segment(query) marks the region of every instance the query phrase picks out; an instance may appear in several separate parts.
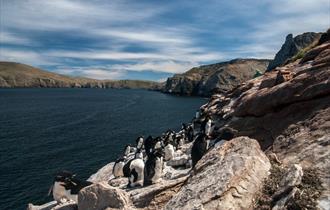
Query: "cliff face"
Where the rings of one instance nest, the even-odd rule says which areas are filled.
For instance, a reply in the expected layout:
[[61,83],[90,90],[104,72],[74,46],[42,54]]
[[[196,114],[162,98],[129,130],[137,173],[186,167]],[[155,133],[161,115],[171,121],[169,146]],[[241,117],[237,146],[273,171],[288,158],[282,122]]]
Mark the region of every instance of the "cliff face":
[[254,59],[237,59],[228,62],[224,62],[215,64],[202,66],[193,68],[185,73],[175,75],[167,80],[163,91],[168,93],[172,93],[182,95],[188,95],[209,96],[213,94],[211,93],[222,91],[222,92],[227,91],[235,87],[241,83],[248,80],[260,75],[265,71],[268,65],[269,60]]
[[282,46],[278,53],[275,56],[274,60],[272,60],[269,64],[267,68],[267,72],[275,68],[284,64],[291,58],[298,54],[299,52],[303,53],[302,50],[316,44],[320,38],[322,34],[322,33],[307,32],[302,34],[298,35],[294,38],[292,34],[287,35],[285,42]]
[[161,88],[162,84],[156,82],[148,81],[126,80],[120,80],[116,81],[108,80],[98,80],[86,78],[71,77],[53,73],[49,72],[30,66],[22,64],[10,62],[0,62],[0,87],[12,88],[15,87],[32,87],[37,88],[41,87],[54,88],[122,88],[145,89],[158,90]]
[[[276,154],[276,160],[281,163],[281,167],[288,166],[299,163],[305,172],[316,170],[318,176],[310,187],[322,189],[321,192],[314,192],[317,196],[309,200],[310,209],[328,209],[330,202],[330,185],[329,181],[330,161],[330,72],[330,29],[323,39],[317,45],[306,53],[304,57],[268,73],[258,78],[249,81],[245,84],[225,94],[214,95],[209,102],[203,109],[217,121],[216,134],[224,125],[237,130],[239,136],[243,135],[258,140],[262,148],[268,154]],[[296,195],[301,196],[303,189],[295,186],[281,197]],[[300,201],[294,201],[299,207],[305,198],[300,197]],[[277,193],[268,195],[270,200],[275,199]],[[316,187],[318,178],[321,186]],[[283,205],[289,205],[290,201],[286,201]]]

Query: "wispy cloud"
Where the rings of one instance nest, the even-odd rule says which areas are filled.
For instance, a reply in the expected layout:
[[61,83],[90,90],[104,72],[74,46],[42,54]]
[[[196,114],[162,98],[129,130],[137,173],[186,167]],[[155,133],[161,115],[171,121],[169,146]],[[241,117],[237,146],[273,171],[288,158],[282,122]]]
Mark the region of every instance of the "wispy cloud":
[[1,0],[0,13],[0,59],[25,63],[38,66],[47,66],[57,72],[91,77],[101,79],[125,78],[132,71],[142,74],[146,72],[179,73],[183,72],[194,66],[242,57],[272,58],[281,45],[288,33],[298,34],[307,31],[323,31],[330,26],[330,2],[326,0],[280,0],[276,1],[268,0],[245,1],[247,0],[226,1],[209,0],[205,3],[185,0],[172,2],[164,1],[155,3],[148,1],[65,0],[48,1],[32,0],[25,1],[17,0]]
[[73,67],[75,68],[70,67],[68,68],[62,68],[55,70],[59,73],[73,76],[77,76],[91,78],[103,80],[105,79],[114,80],[122,79],[125,74],[126,73],[122,71],[118,71],[103,69],[96,69],[88,67],[83,67],[85,68],[79,67]]
[[19,35],[13,33],[9,33],[4,31],[0,31],[0,44],[6,44],[23,45],[29,45],[33,44],[33,41],[27,38],[19,36]]
[[23,49],[18,50],[5,48],[0,47],[0,60],[4,61],[8,61],[24,63],[26,64],[38,66],[47,65],[55,65],[59,64],[57,63],[52,59],[50,59],[45,56],[33,51],[27,50],[21,50]]
[[186,70],[191,68],[197,65],[197,63],[189,62],[177,62],[170,60],[168,61],[156,61],[144,62],[133,64],[119,64],[113,65],[112,64],[111,69],[120,70],[143,71],[147,70],[154,71],[158,71],[170,73],[181,73],[186,71]]

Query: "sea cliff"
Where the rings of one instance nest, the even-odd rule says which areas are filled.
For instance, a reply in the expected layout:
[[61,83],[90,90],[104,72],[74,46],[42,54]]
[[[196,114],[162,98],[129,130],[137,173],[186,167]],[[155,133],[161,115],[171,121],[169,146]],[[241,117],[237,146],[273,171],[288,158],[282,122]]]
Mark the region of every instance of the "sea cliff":
[[114,88],[118,89],[122,88],[137,89],[160,90],[162,86],[162,83],[155,82],[151,81],[133,80],[99,80],[87,78],[79,77],[72,77],[55,73],[50,72],[37,68],[27,65],[18,63],[10,62],[0,62],[0,88]]
[[162,90],[163,92],[168,93],[182,95],[210,96],[214,93],[220,92],[224,92],[230,90],[243,82],[259,76],[265,72],[270,61],[265,59],[235,59],[230,61],[207,65],[202,66],[193,68],[186,72],[182,74],[177,74],[172,77],[168,78],[164,87]]

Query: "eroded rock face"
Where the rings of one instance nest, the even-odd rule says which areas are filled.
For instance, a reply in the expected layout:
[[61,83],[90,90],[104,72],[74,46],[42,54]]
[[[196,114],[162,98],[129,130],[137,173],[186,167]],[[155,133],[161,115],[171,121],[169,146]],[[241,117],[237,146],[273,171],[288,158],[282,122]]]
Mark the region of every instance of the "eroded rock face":
[[285,42],[282,46],[280,50],[276,55],[274,59],[269,64],[267,68],[267,72],[268,71],[272,70],[279,66],[283,65],[286,61],[295,55],[302,49],[314,43],[317,43],[320,38],[322,34],[322,33],[307,32],[302,34],[298,35],[294,38],[292,34],[287,35]]
[[99,182],[108,181],[115,177],[112,174],[114,163],[115,162],[111,162],[101,168],[95,174],[91,175],[88,179],[88,181],[95,183]]
[[259,190],[262,185],[263,179],[267,177],[271,165],[267,157],[261,150],[257,141],[246,137],[239,137],[209,151],[196,165],[195,174],[191,176],[182,188],[166,205],[164,209],[212,209],[249,209],[252,205],[254,196]]
[[205,107],[205,112],[211,115],[216,121],[215,132],[224,126],[230,127],[238,131],[238,135],[248,136],[251,138],[258,140],[263,150],[267,150],[276,154],[280,162],[287,166],[295,164],[299,164],[304,168],[309,168],[314,167],[320,171],[320,177],[324,190],[318,205],[324,209],[330,202],[330,185],[329,181],[330,161],[330,79],[330,40],[326,40],[327,35],[323,37],[322,43],[308,51],[302,59],[266,73],[262,76],[249,81],[237,88],[224,94],[215,95]]
[[122,209],[129,209],[130,201],[129,197],[126,192],[120,189],[112,187],[105,182],[101,182],[96,184],[91,185],[81,190],[78,195],[78,210],[102,210],[107,208]]
[[227,62],[219,63],[215,64],[196,67],[182,74],[178,74],[168,79],[163,90],[164,92],[177,94],[184,95],[192,95],[209,96],[213,93],[219,91],[227,91],[237,86],[243,82],[251,79],[258,76],[266,70],[269,60],[257,59],[237,59]]

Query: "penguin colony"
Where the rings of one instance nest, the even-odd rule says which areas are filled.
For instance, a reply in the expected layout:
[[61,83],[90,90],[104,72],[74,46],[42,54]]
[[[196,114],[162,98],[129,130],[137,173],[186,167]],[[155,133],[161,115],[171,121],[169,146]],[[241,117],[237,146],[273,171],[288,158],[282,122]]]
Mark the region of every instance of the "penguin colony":
[[[198,110],[191,124],[182,124],[181,130],[178,133],[170,129],[160,136],[156,137],[148,136],[145,140],[143,136],[139,136],[136,140],[135,146],[130,145],[126,145],[122,154],[115,162],[112,173],[115,178],[124,177],[128,178],[128,188],[148,186],[159,182],[162,178],[165,165],[177,168],[194,168],[197,163],[209,149],[211,141],[212,146],[221,144],[225,141],[234,138],[235,134],[234,130],[228,128],[224,128],[222,134],[216,139],[211,140],[214,125],[210,116],[202,116],[202,110]],[[69,200],[77,202],[77,193],[83,188],[91,184],[91,182],[78,180],[72,173],[65,171],[58,173],[54,180],[54,184],[52,187],[53,197],[56,201],[61,203],[64,201]],[[183,154],[181,148],[184,144],[193,142],[188,154]],[[180,158],[185,156],[187,158]]]

